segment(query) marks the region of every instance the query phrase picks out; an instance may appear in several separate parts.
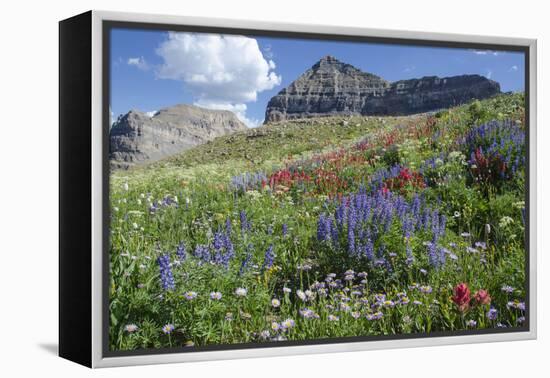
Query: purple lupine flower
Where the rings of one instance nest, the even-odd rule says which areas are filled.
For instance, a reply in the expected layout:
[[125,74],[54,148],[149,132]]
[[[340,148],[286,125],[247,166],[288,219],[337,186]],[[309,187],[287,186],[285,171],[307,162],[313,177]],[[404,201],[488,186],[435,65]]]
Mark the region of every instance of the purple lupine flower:
[[213,246],[214,256],[214,262],[217,264],[222,264],[223,260],[223,234],[219,231],[214,234]]
[[225,233],[228,235],[230,235],[232,230],[232,224],[230,218],[227,218],[225,224]]
[[240,214],[240,221],[241,231],[245,232],[246,231],[250,229],[250,225],[247,219],[247,215],[245,211],[241,209]]
[[159,266],[160,276],[161,283],[164,290],[166,291],[175,289],[175,283],[172,271],[170,262],[170,258],[168,254],[164,254],[157,257],[157,262]]
[[439,260],[438,263],[438,267],[443,267],[441,266],[445,265],[446,259],[446,249],[439,246],[437,248]]
[[337,226],[341,228],[343,228],[344,223],[344,219],[345,209],[346,209],[344,204],[341,204],[341,205],[337,207],[335,214],[335,218]]
[[285,222],[282,226],[282,234],[283,238],[287,236],[288,231],[288,227],[286,223]]
[[445,236],[446,229],[446,225],[447,219],[445,215],[443,214],[442,214],[439,219],[440,219],[439,230],[439,236],[441,237]]
[[178,246],[176,250],[176,256],[178,257],[179,261],[185,261],[186,257],[186,248],[184,243],[182,240]]
[[223,255],[221,263],[226,268],[228,268],[229,264],[229,263],[235,255],[234,248],[233,244],[230,238],[229,234],[223,234],[222,239],[223,245],[225,252]]
[[430,221],[431,223],[432,234],[435,241],[437,241],[440,235],[439,224],[439,213],[437,209],[432,212]]
[[247,172],[241,175],[232,177],[229,185],[230,189],[236,192],[243,193],[249,190],[257,190],[261,189],[269,181],[265,173],[261,172],[251,173]]
[[204,245],[196,245],[194,252],[194,256],[200,260],[198,264],[207,263],[211,261],[211,256],[210,251],[208,246]]
[[317,225],[317,237],[318,241],[326,241],[327,239],[327,235],[328,233],[326,227],[326,221],[325,219],[326,217],[324,213],[321,213],[318,220]]
[[370,238],[369,238],[363,247],[364,249],[364,256],[370,261],[374,260],[374,247],[373,243]]
[[348,228],[348,251],[351,256],[355,256],[356,252],[355,239],[355,233],[353,229],[352,228]]
[[434,242],[430,242],[427,244],[428,260],[431,266],[437,269],[439,266],[439,257],[437,251],[437,247],[435,243]]
[[266,251],[264,257],[263,269],[268,269],[272,267],[276,256],[274,252],[274,248],[273,245],[270,245]]
[[331,219],[327,219],[326,221],[328,229],[330,230],[330,238],[333,245],[334,246],[338,246],[339,240],[338,233],[338,229],[335,225],[334,221]]
[[[239,275],[242,275],[246,269],[250,264],[250,262],[252,259],[252,253],[250,253],[250,248],[249,251],[246,255],[241,264],[241,268],[239,270]],[[249,245],[249,249],[251,246],[252,245]]]

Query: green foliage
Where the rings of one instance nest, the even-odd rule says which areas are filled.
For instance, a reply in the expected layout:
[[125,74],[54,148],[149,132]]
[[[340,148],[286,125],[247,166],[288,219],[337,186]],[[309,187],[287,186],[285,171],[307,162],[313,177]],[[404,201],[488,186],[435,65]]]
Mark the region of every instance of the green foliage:
[[399,148],[395,145],[393,145],[385,149],[382,156],[382,160],[385,165],[390,166],[396,165],[400,163],[401,158],[400,160]]
[[[174,157],[147,166],[111,173],[110,192],[111,209],[109,310],[110,314],[109,346],[111,350],[189,346],[366,335],[387,335],[500,327],[518,327],[524,314],[519,304],[525,300],[525,255],[522,213],[524,206],[524,168],[520,166],[501,191],[485,193],[469,181],[470,168],[459,140],[478,122],[501,118],[523,121],[522,94],[502,96],[443,111],[430,119],[426,116],[374,118],[352,117],[343,127],[342,118],[325,118],[278,123],[220,138]],[[404,239],[402,224],[396,221],[380,235],[386,266],[348,254],[343,241],[339,247],[317,241],[317,224],[321,214],[333,211],[341,196],[372,187],[376,174],[399,163],[425,181],[423,186],[406,186],[401,195],[410,202],[415,194],[421,194],[430,206],[446,217],[446,231],[437,244],[446,250],[446,262],[438,268],[430,265],[427,244],[432,234],[429,228]],[[227,265],[205,261],[195,253],[199,245],[213,245],[216,233],[228,234],[235,252]],[[466,281],[472,293],[485,288],[492,298],[491,304],[479,304],[472,298],[468,310],[462,313],[451,299],[455,285]],[[262,171],[270,178],[276,171],[290,174],[272,188],[268,182],[236,191],[231,185],[233,175]],[[174,289],[163,289],[157,257],[167,254],[170,258]],[[273,246],[274,257],[272,266],[266,266],[266,251]],[[491,306],[499,313],[493,321],[486,316]],[[176,253],[182,242],[185,246],[185,259]],[[348,269],[354,270],[353,280],[345,281]],[[161,329],[170,323],[175,329],[168,334]],[[407,245],[415,259],[407,263]],[[246,289],[245,297],[235,294],[240,287]],[[212,299],[210,294],[220,292],[221,299]],[[511,293],[501,290],[504,285],[512,286]],[[341,280],[341,286],[330,287],[335,280]]]

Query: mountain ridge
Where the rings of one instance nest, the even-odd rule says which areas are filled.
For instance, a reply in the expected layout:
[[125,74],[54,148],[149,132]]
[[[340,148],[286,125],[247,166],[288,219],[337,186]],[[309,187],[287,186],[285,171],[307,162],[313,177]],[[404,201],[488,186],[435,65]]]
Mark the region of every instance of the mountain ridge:
[[390,82],[379,76],[361,70],[350,64],[342,62],[328,54],[313,65],[288,86],[283,89],[268,102],[265,115],[265,123],[297,118],[305,118],[332,115],[406,115],[425,112],[459,105],[474,99],[484,99],[500,93],[500,85],[496,82],[479,75],[461,75],[449,77],[426,76],[419,78]]
[[111,128],[110,133],[110,152],[111,168],[127,168],[134,165],[156,161],[168,156],[179,153],[194,146],[205,143],[217,137],[246,129],[245,125],[237,117],[234,113],[226,110],[213,110],[187,104],[180,104],[158,110],[151,116],[144,112],[133,109],[118,118]]

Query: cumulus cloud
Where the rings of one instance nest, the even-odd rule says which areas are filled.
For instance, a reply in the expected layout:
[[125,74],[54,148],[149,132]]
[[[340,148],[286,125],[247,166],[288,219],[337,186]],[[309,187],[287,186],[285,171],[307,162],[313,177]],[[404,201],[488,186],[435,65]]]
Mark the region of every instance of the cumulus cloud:
[[275,73],[276,64],[271,60],[264,57],[256,40],[249,37],[207,34],[182,33],[170,32],[168,38],[156,50],[157,54],[162,58],[163,62],[157,69],[157,78],[177,80],[183,82],[186,89],[190,91],[196,105],[214,109],[222,109],[232,111],[249,126],[255,126],[259,121],[246,118],[246,103],[256,101],[258,93],[273,88],[281,83],[281,76]]
[[514,71],[518,71],[518,66],[516,65],[512,65],[514,66],[511,66],[509,70],[510,72]]
[[127,63],[128,65],[137,67],[139,69],[145,71],[149,70],[150,68],[149,64],[146,61],[143,56],[139,57],[134,57],[128,58]]

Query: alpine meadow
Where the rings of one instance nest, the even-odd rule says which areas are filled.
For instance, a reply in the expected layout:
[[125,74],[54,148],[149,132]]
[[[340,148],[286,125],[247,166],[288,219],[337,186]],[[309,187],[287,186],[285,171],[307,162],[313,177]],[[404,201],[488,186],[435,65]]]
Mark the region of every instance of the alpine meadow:
[[109,349],[115,351],[167,348],[206,348],[217,345],[295,341],[328,341],[346,337],[379,337],[412,334],[422,336],[515,329],[526,326],[526,142],[525,97],[523,91],[501,92],[499,84],[482,76],[426,77],[390,82],[327,56],[266,102],[265,123],[251,129],[238,112],[188,104],[161,109],[151,114],[134,110],[117,118],[111,128],[109,196]]

